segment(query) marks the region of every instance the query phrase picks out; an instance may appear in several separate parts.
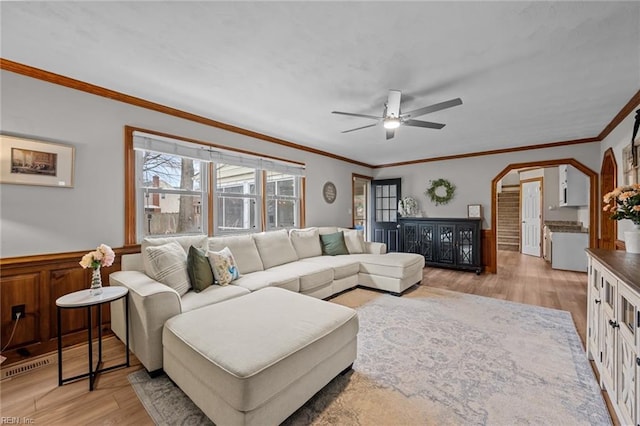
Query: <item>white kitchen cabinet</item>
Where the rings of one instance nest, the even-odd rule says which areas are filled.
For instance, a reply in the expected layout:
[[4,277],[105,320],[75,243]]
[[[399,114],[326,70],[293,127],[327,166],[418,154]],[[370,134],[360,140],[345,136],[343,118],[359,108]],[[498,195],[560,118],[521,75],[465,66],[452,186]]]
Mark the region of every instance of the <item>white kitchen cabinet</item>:
[[587,176],[577,169],[570,165],[559,165],[559,206],[564,207],[580,207],[588,205],[589,187],[589,180]]
[[640,389],[640,337],[637,330],[640,325],[640,255],[628,254],[624,252],[598,249],[587,249],[589,266],[588,283],[587,335],[586,342],[588,358],[593,360],[600,377],[600,385],[608,394],[620,423],[626,425],[640,425],[640,408],[638,400]]

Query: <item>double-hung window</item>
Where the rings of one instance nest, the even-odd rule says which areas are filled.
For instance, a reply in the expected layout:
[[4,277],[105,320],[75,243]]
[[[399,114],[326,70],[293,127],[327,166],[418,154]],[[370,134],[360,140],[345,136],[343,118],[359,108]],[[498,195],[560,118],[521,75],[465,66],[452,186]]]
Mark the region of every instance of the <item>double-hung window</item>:
[[300,179],[296,176],[281,172],[265,171],[266,179],[266,197],[267,195],[266,229],[269,230],[281,228],[294,228],[299,226],[300,200],[299,190],[300,186]]
[[[305,165],[215,147],[209,144],[199,143],[127,128],[131,136],[135,164],[135,238],[138,243],[148,236],[191,234],[234,234],[303,226],[303,199],[301,191]],[[126,235],[134,235],[130,230],[134,221],[126,221],[129,230]]]
[[184,234],[198,234],[207,233],[207,225],[208,205],[207,200],[208,162],[194,157],[194,153],[189,153],[187,149],[179,149],[165,141],[146,139],[140,139],[136,150],[137,188],[136,187],[138,213],[137,228],[139,241],[146,236]]
[[262,204],[259,191],[261,174],[256,168],[229,164],[215,163],[215,176],[216,218],[216,230],[220,233],[254,232],[261,229],[260,224],[260,208]]

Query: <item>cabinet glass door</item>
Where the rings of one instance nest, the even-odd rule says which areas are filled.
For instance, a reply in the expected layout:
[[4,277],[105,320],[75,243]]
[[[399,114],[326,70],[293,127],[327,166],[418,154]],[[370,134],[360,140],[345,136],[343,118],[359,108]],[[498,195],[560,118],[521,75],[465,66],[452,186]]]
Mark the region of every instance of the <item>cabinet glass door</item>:
[[433,224],[422,224],[422,222],[419,226],[420,254],[424,255],[425,261],[435,261],[434,251],[434,228],[435,228]]
[[453,264],[455,262],[454,239],[454,232],[455,228],[454,225],[446,225],[442,224],[437,226],[438,231],[437,235],[438,241],[438,262],[449,264]]
[[420,253],[420,249],[419,245],[420,239],[418,232],[418,225],[415,223],[404,223],[403,226],[403,251],[409,253]]
[[636,306],[629,300],[625,296],[621,290],[621,296],[620,298],[621,306],[619,318],[620,318],[620,324],[626,326],[623,328],[635,342],[636,324]]
[[457,242],[457,248],[458,264],[465,265],[471,265],[475,264],[474,259],[474,228],[465,226],[456,226]]

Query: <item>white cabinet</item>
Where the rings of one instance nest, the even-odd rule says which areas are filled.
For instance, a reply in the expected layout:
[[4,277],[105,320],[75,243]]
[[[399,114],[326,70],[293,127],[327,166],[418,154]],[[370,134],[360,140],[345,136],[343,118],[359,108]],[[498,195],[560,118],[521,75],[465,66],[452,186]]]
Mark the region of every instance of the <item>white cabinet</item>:
[[635,424],[639,419],[637,418],[638,402],[638,350],[637,333],[638,311],[640,297],[625,285],[620,285],[618,298],[619,306],[619,321],[617,365],[617,399],[621,414],[625,423]]
[[559,206],[564,207],[579,207],[588,205],[589,185],[588,177],[582,172],[570,165],[559,165]]
[[587,356],[593,360],[600,377],[600,387],[606,390],[621,424],[640,424],[640,408],[638,403],[640,371],[640,336],[638,336],[638,328],[640,324],[640,295],[635,287],[630,285],[615,275],[615,271],[609,269],[591,255],[588,250],[589,261],[587,326]]

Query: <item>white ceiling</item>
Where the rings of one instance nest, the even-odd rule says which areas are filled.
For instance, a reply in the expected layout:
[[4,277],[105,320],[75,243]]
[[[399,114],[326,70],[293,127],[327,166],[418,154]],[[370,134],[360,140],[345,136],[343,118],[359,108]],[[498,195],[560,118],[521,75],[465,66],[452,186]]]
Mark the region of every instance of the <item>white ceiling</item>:
[[[640,2],[131,2],[1,2],[1,57],[286,140],[373,165],[597,136],[640,88]],[[419,117],[423,120],[447,123],[442,130],[401,127],[393,140],[386,141],[382,125],[343,135],[343,130],[371,124],[370,120],[332,115],[332,109],[381,116],[389,88],[403,91],[402,108],[403,112],[458,97],[463,99],[464,105]]]

